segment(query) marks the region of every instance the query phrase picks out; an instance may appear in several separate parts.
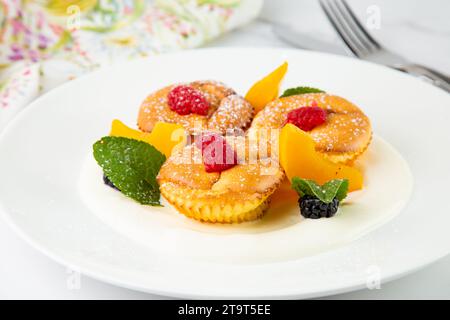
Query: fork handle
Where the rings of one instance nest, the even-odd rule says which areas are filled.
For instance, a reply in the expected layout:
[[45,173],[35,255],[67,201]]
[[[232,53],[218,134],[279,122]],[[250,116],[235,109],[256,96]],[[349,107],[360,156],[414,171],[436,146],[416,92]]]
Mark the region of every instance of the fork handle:
[[450,77],[442,73],[427,67],[421,65],[415,64],[403,64],[405,65],[400,65],[393,67],[396,69],[407,73],[421,78],[426,81],[450,93]]

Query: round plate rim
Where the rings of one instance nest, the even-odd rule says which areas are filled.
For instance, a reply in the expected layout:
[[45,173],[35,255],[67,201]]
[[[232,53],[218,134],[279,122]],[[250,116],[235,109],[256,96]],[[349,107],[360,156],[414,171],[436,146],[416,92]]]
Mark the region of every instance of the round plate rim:
[[[155,289],[137,285],[124,280],[119,280],[93,272],[86,268],[77,266],[76,263],[69,261],[43,246],[30,236],[14,222],[0,196],[0,215],[3,219],[12,229],[17,234],[32,247],[41,252],[52,260],[60,264],[78,271],[91,278],[122,287],[152,294],[182,298],[208,299],[209,298],[283,298],[287,299],[298,298],[311,298],[327,296],[356,290],[364,288],[365,284],[355,279],[344,286],[338,286],[330,288],[325,291],[321,290],[305,292],[301,292],[301,290],[282,293],[243,294],[237,296],[233,294],[227,295],[221,295],[214,292],[197,294],[189,290],[181,291],[180,290],[174,291],[170,289]],[[385,69],[384,72],[391,72],[399,74],[403,77],[410,78],[410,76],[384,66],[369,62],[338,55],[320,52],[298,49],[286,48],[260,47],[256,48],[248,47],[217,47],[213,48],[190,49],[179,52],[168,53],[161,56],[172,56],[183,55],[187,53],[210,51],[246,51],[251,50],[295,53],[299,52],[306,54],[330,57],[337,59],[352,60],[352,63],[375,66],[373,67]],[[41,100],[66,87],[82,81],[106,70],[111,69],[124,64],[133,64],[146,59],[139,58],[135,60],[113,64],[110,66],[100,68],[94,71],[67,82],[50,91],[45,93],[32,102],[11,121],[7,125],[0,133],[0,145],[10,131],[30,112],[39,105]],[[387,274],[383,275],[382,282],[385,283],[399,278],[421,269],[447,256],[449,252],[440,255],[423,259],[412,267],[393,269]],[[443,92],[441,89],[434,87],[430,84],[425,84],[438,92]],[[416,78],[415,81],[421,81]]]

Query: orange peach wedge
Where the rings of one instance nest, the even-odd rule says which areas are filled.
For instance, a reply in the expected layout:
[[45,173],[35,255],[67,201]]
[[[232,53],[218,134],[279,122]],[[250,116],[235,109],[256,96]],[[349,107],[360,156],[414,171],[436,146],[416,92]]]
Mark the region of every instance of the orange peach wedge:
[[156,123],[151,133],[144,132],[130,128],[119,120],[115,119],[112,124],[110,135],[129,138],[146,142],[153,146],[168,157],[169,157],[176,146],[184,146],[186,141],[185,131],[181,125],[161,122]]
[[268,103],[272,101],[278,97],[280,84],[284,77],[287,71],[288,67],[288,63],[286,62],[280,66],[262,79],[257,82],[250,88],[245,97],[245,99],[251,103],[255,109],[255,112],[258,112],[264,108]]
[[340,164],[336,164],[326,159],[316,152],[314,142],[310,135],[292,124],[287,124],[282,129],[280,135],[280,163],[290,181],[294,177],[313,180],[320,184],[323,184],[332,179],[349,179],[349,191],[355,191],[363,188],[363,174],[356,168]]

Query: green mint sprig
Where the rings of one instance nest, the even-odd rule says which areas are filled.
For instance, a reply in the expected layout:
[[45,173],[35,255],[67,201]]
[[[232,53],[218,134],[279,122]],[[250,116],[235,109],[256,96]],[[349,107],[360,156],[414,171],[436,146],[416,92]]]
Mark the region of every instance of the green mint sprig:
[[284,93],[279,97],[282,98],[290,96],[311,93],[325,93],[322,90],[315,88],[303,86],[300,87],[290,88],[284,91]]
[[160,192],[156,177],[160,169],[166,158],[163,154],[150,144],[137,140],[121,137],[106,136],[102,138],[93,145],[94,157],[110,181],[125,195],[144,205],[160,206]]
[[340,201],[346,198],[348,192],[349,182],[347,179],[335,179],[329,181],[323,185],[318,185],[315,181],[311,180],[303,179],[297,177],[293,177],[292,182],[292,187],[299,195],[301,197],[305,195],[315,196],[320,200],[325,203],[331,203],[335,197]]

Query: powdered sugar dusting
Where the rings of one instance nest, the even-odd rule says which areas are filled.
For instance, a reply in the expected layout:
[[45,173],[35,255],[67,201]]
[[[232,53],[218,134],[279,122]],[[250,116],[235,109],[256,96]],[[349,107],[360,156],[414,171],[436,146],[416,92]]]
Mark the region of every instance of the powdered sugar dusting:
[[309,106],[315,103],[327,112],[327,119],[325,124],[316,127],[309,132],[316,143],[316,147],[318,151],[334,153],[339,152],[354,152],[366,147],[371,138],[371,127],[370,122],[366,115],[357,107],[350,102],[340,97],[321,93],[312,93],[278,99],[268,104],[261,112],[257,114],[252,123],[250,130],[264,128],[281,128],[287,120],[287,114],[292,111],[302,107]]
[[253,115],[253,108],[244,98],[237,96],[234,90],[217,81],[209,80],[204,81],[197,81],[185,84],[192,87],[201,92],[204,97],[209,103],[210,107],[207,115],[189,114],[181,115],[171,110],[168,105],[168,95],[171,90],[180,84],[171,85],[157,91],[147,97],[141,106],[138,119],[138,125],[141,130],[149,132],[153,129],[154,124],[159,121],[181,124],[190,133],[206,129],[216,131],[225,134],[225,130],[235,128],[242,129],[249,125]]

